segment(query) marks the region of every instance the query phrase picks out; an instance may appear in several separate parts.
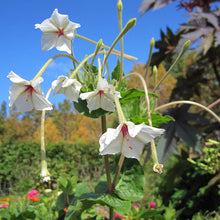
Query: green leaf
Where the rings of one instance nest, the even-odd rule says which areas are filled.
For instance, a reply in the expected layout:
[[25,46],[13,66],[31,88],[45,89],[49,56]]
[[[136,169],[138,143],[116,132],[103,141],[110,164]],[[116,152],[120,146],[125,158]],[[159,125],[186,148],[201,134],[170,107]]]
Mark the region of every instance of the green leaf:
[[82,214],[84,210],[90,209],[93,205],[98,204],[105,206],[105,205],[110,207],[114,208],[115,212],[120,213],[125,213],[129,211],[131,203],[129,202],[131,201],[126,201],[122,200],[119,198],[114,194],[108,195],[110,194],[99,195],[91,193],[87,194],[85,194],[80,197],[82,198],[78,198],[78,200],[76,206],[73,206],[69,207],[67,211],[65,220],[76,220],[81,219],[81,214]]
[[117,82],[119,80],[120,76],[120,72],[121,64],[119,59],[117,57],[117,63],[111,74],[112,81],[114,78]]
[[75,190],[75,196],[78,197],[84,194],[89,193],[89,189],[86,184],[82,182],[83,183],[78,183]]
[[[160,217],[161,211],[155,210],[151,210],[145,209],[144,211],[140,213],[137,217],[139,219],[144,218],[145,219],[154,218],[159,215]],[[162,219],[164,219],[163,217]]]
[[[158,127],[163,123],[169,123],[167,122],[172,121],[174,120],[171,116],[165,115],[167,116],[163,116],[161,115],[156,113],[152,113],[151,116],[152,122],[152,126],[157,127]],[[143,122],[148,125],[149,124],[148,119],[149,118],[144,117],[144,118],[140,116],[136,116],[129,119],[135,124],[139,124]]]
[[90,113],[89,114],[89,110],[87,106],[87,101],[85,100],[78,99],[78,104],[77,102],[73,102],[75,109],[81,114],[91,118],[99,118],[99,117],[104,115],[108,113],[111,113],[109,112],[108,112],[100,108],[96,110],[94,110]]
[[[143,91],[141,91],[137,89],[131,88],[133,89],[130,89],[124,92],[120,92],[121,94],[120,102],[122,106],[129,103],[133,100],[136,100],[138,97],[145,96],[145,92]],[[152,93],[148,93],[149,96],[152,97],[157,98],[157,96],[156,95]]]
[[20,220],[35,219],[36,218],[36,214],[32,211],[23,211],[25,212],[21,212],[17,217],[13,216],[12,215],[10,219],[13,220],[11,219],[16,220]]
[[66,189],[68,182],[67,180],[61,177],[60,177],[58,181],[59,181],[59,184],[62,190],[62,191],[66,191]]
[[143,198],[144,191],[143,189],[145,181],[144,174],[142,167],[138,161],[139,160],[133,159],[129,159],[125,158],[124,163],[122,167],[118,182],[116,185],[114,193],[118,195],[120,198],[124,200],[135,201],[139,200]]
[[3,220],[4,218],[9,219],[10,217],[10,215],[7,209],[1,209],[0,211],[0,215],[2,218]]

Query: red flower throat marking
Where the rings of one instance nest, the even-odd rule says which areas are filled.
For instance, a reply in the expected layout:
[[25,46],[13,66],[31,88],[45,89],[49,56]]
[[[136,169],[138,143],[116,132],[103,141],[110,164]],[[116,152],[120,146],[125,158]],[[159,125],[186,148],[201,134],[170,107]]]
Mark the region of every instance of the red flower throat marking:
[[58,34],[58,38],[59,37],[64,35],[64,28],[62,28],[62,29],[58,27],[58,31],[54,33]]
[[34,90],[34,88],[30,85],[25,85],[26,88],[24,92],[27,92],[28,93],[26,101],[26,103],[31,95],[32,97],[32,94]]
[[[124,137],[126,141],[129,142],[128,132],[128,128],[126,124],[123,124],[122,128],[121,129],[122,135],[123,133],[123,139]],[[129,145],[129,149],[133,150],[134,149],[130,146]]]

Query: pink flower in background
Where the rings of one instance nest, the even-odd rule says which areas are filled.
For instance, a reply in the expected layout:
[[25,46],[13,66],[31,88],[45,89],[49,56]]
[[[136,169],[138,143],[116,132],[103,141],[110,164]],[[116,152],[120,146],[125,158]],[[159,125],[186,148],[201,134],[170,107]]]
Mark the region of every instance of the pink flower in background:
[[151,202],[150,205],[149,210],[155,207],[156,205],[156,203],[155,202]]
[[0,208],[8,208],[9,204],[10,203],[3,203],[5,204],[0,204]]
[[37,195],[38,197],[39,193],[37,190],[31,190],[33,191],[29,191],[27,195],[29,200],[34,200],[36,197]]
[[139,208],[137,204],[133,204],[133,206],[136,210],[137,209]]
[[118,215],[120,214],[114,213],[113,217],[116,218],[123,219],[125,217]]

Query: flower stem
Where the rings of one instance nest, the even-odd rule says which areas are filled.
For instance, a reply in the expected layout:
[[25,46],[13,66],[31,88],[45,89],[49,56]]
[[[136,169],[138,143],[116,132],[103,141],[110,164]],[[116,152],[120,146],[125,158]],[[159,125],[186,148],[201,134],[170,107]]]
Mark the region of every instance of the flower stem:
[[115,175],[112,185],[112,193],[114,190],[116,185],[117,179],[121,170],[121,168],[123,164],[124,159],[124,155],[122,154],[121,154],[118,164],[118,165]]
[[[120,87],[122,81],[123,73],[123,55],[124,51],[123,46],[123,38],[122,36],[120,40],[121,44],[121,60],[120,71],[120,75],[118,85]],[[122,7],[123,9],[122,1],[120,0],[118,0],[117,6],[118,10],[118,15],[119,27],[119,31],[122,32]]]
[[40,77],[52,61],[54,61],[56,58],[61,57],[67,57],[73,60],[73,62],[74,62],[78,63],[76,59],[72,56],[65,54],[58,54],[54,56],[47,61],[39,71],[36,75],[32,81],[33,81]]
[[123,36],[135,25],[136,21],[136,19],[134,18],[132,19],[130,19],[124,28],[120,33],[113,43],[108,52],[107,53],[107,54],[103,62],[102,71],[103,73],[104,67],[106,62],[114,47],[117,43],[122,37]]
[[155,41],[153,37],[150,42],[150,51],[148,59],[146,66],[145,78],[144,76],[145,80],[148,73],[151,61],[153,49],[155,44]]
[[[87,41],[94,44],[98,44],[97,42],[83,36],[76,34],[74,34],[76,35],[74,36]],[[125,58],[131,61],[137,60],[137,58],[126,54],[124,54],[124,58]],[[112,51],[114,51],[117,55],[118,57],[120,53],[121,52],[113,48]],[[102,47],[109,50],[111,48],[107,46],[105,46],[107,45],[102,45]]]
[[180,53],[173,64],[172,65],[169,69],[164,75],[159,82],[155,87],[153,91],[153,92],[156,91],[156,90],[167,76],[168,76],[171,71],[176,65],[189,47],[190,45],[190,41],[188,41],[190,40],[186,41]]
[[109,207],[109,220],[113,220],[114,218],[114,211],[112,207]]
[[98,53],[98,52],[102,45],[102,40],[101,38],[97,44],[94,54],[94,55],[90,64],[89,71],[90,72],[91,72],[94,61]]
[[114,95],[114,98],[116,106],[119,119],[120,124],[121,123],[126,122],[126,119],[122,110],[121,105],[118,98],[114,87],[112,85],[112,91]]
[[[107,191],[110,195],[111,191],[111,182],[110,169],[109,160],[109,156],[107,155],[104,156],[105,164],[106,171],[107,181],[107,187],[108,187]],[[102,134],[104,134],[105,133],[107,129],[106,120],[106,116],[104,115],[105,116],[101,116],[101,120]]]
[[220,118],[211,110],[205,106],[196,102],[183,100],[181,101],[176,101],[165,104],[156,108],[155,107],[155,111],[162,110],[160,109],[166,108],[173,105],[182,104],[186,104],[195,105],[201,108],[202,108],[208,112],[220,122]]

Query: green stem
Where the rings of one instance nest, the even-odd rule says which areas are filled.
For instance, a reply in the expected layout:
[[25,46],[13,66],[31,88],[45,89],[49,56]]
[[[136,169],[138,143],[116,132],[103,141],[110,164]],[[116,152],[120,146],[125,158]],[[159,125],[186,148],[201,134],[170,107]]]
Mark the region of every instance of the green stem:
[[186,104],[195,105],[201,108],[202,108],[208,112],[220,122],[220,118],[211,110],[205,106],[198,103],[191,101],[187,101],[183,100],[181,101],[176,101],[168,103],[164,105],[160,106],[156,108],[155,107],[155,111],[162,110],[160,109],[166,108],[173,105],[182,104]]
[[52,61],[54,61],[56,58],[61,57],[67,57],[71,59],[75,62],[77,62],[77,60],[73,57],[69,55],[65,54],[58,54],[54,56],[47,61],[39,71],[36,75],[32,81],[33,81],[40,77]]
[[115,90],[113,86],[112,85],[112,89],[111,87],[113,93],[116,106],[119,120],[120,123],[126,122],[126,119],[122,110],[120,102],[118,98]]
[[148,73],[151,61],[153,48],[154,48],[155,42],[154,38],[152,38],[150,44],[150,51],[147,64],[146,63],[146,67],[145,78],[144,76],[145,80]]
[[[120,75],[118,85],[119,88],[120,86],[122,81],[123,73],[123,55],[124,51],[123,46],[123,38],[122,36],[120,40],[121,42],[121,60],[120,71]],[[121,0],[118,0],[117,6],[118,10],[118,15],[119,27],[119,31],[122,32],[122,10],[123,6]]]
[[186,49],[187,51],[190,45],[190,41],[187,41],[184,45],[181,52],[180,53],[175,61],[169,69],[161,79],[154,89],[153,92],[157,91],[156,90],[167,76],[168,76],[172,69],[174,68],[181,58],[186,51]]
[[118,165],[115,175],[112,185],[112,193],[114,190],[116,185],[117,179],[121,170],[121,168],[123,164],[124,159],[124,155],[122,154],[121,154],[118,164]]
[[[71,56],[74,57],[73,50],[73,45],[72,47],[73,41],[72,39],[71,41]],[[74,70],[76,67],[75,61],[74,60],[73,62]]]
[[114,211],[112,207],[109,207],[109,220],[113,220],[114,218]]
[[[111,180],[110,171],[109,156],[107,155],[104,156],[105,164],[106,172],[107,180],[107,184],[108,188],[107,191],[110,195],[111,191]],[[104,134],[105,133],[107,129],[106,120],[106,116],[104,115],[105,116],[101,116],[101,120],[102,134]]]
[[94,54],[94,55],[90,64],[89,71],[90,73],[95,59],[98,53],[98,52],[102,45],[102,40],[101,38],[97,44]]
[[[77,37],[81,39],[85,40],[89,42],[97,45],[98,44],[97,42],[83,36],[76,34],[75,33],[75,37]],[[125,58],[131,61],[137,60],[137,58],[126,54],[124,54],[124,58]],[[114,51],[117,55],[118,57],[120,53],[121,52],[113,48],[112,51]],[[111,48],[107,46],[105,46],[107,45],[102,45],[102,47],[109,50]]]
[[110,83],[110,78],[109,67],[108,62],[107,60],[106,65],[107,79],[108,83]]
[[104,67],[106,62],[114,47],[117,43],[122,37],[123,36],[135,25],[136,21],[136,19],[134,18],[132,19],[130,19],[122,31],[115,40],[107,53],[107,54],[103,62],[102,69],[102,73],[104,69]]

